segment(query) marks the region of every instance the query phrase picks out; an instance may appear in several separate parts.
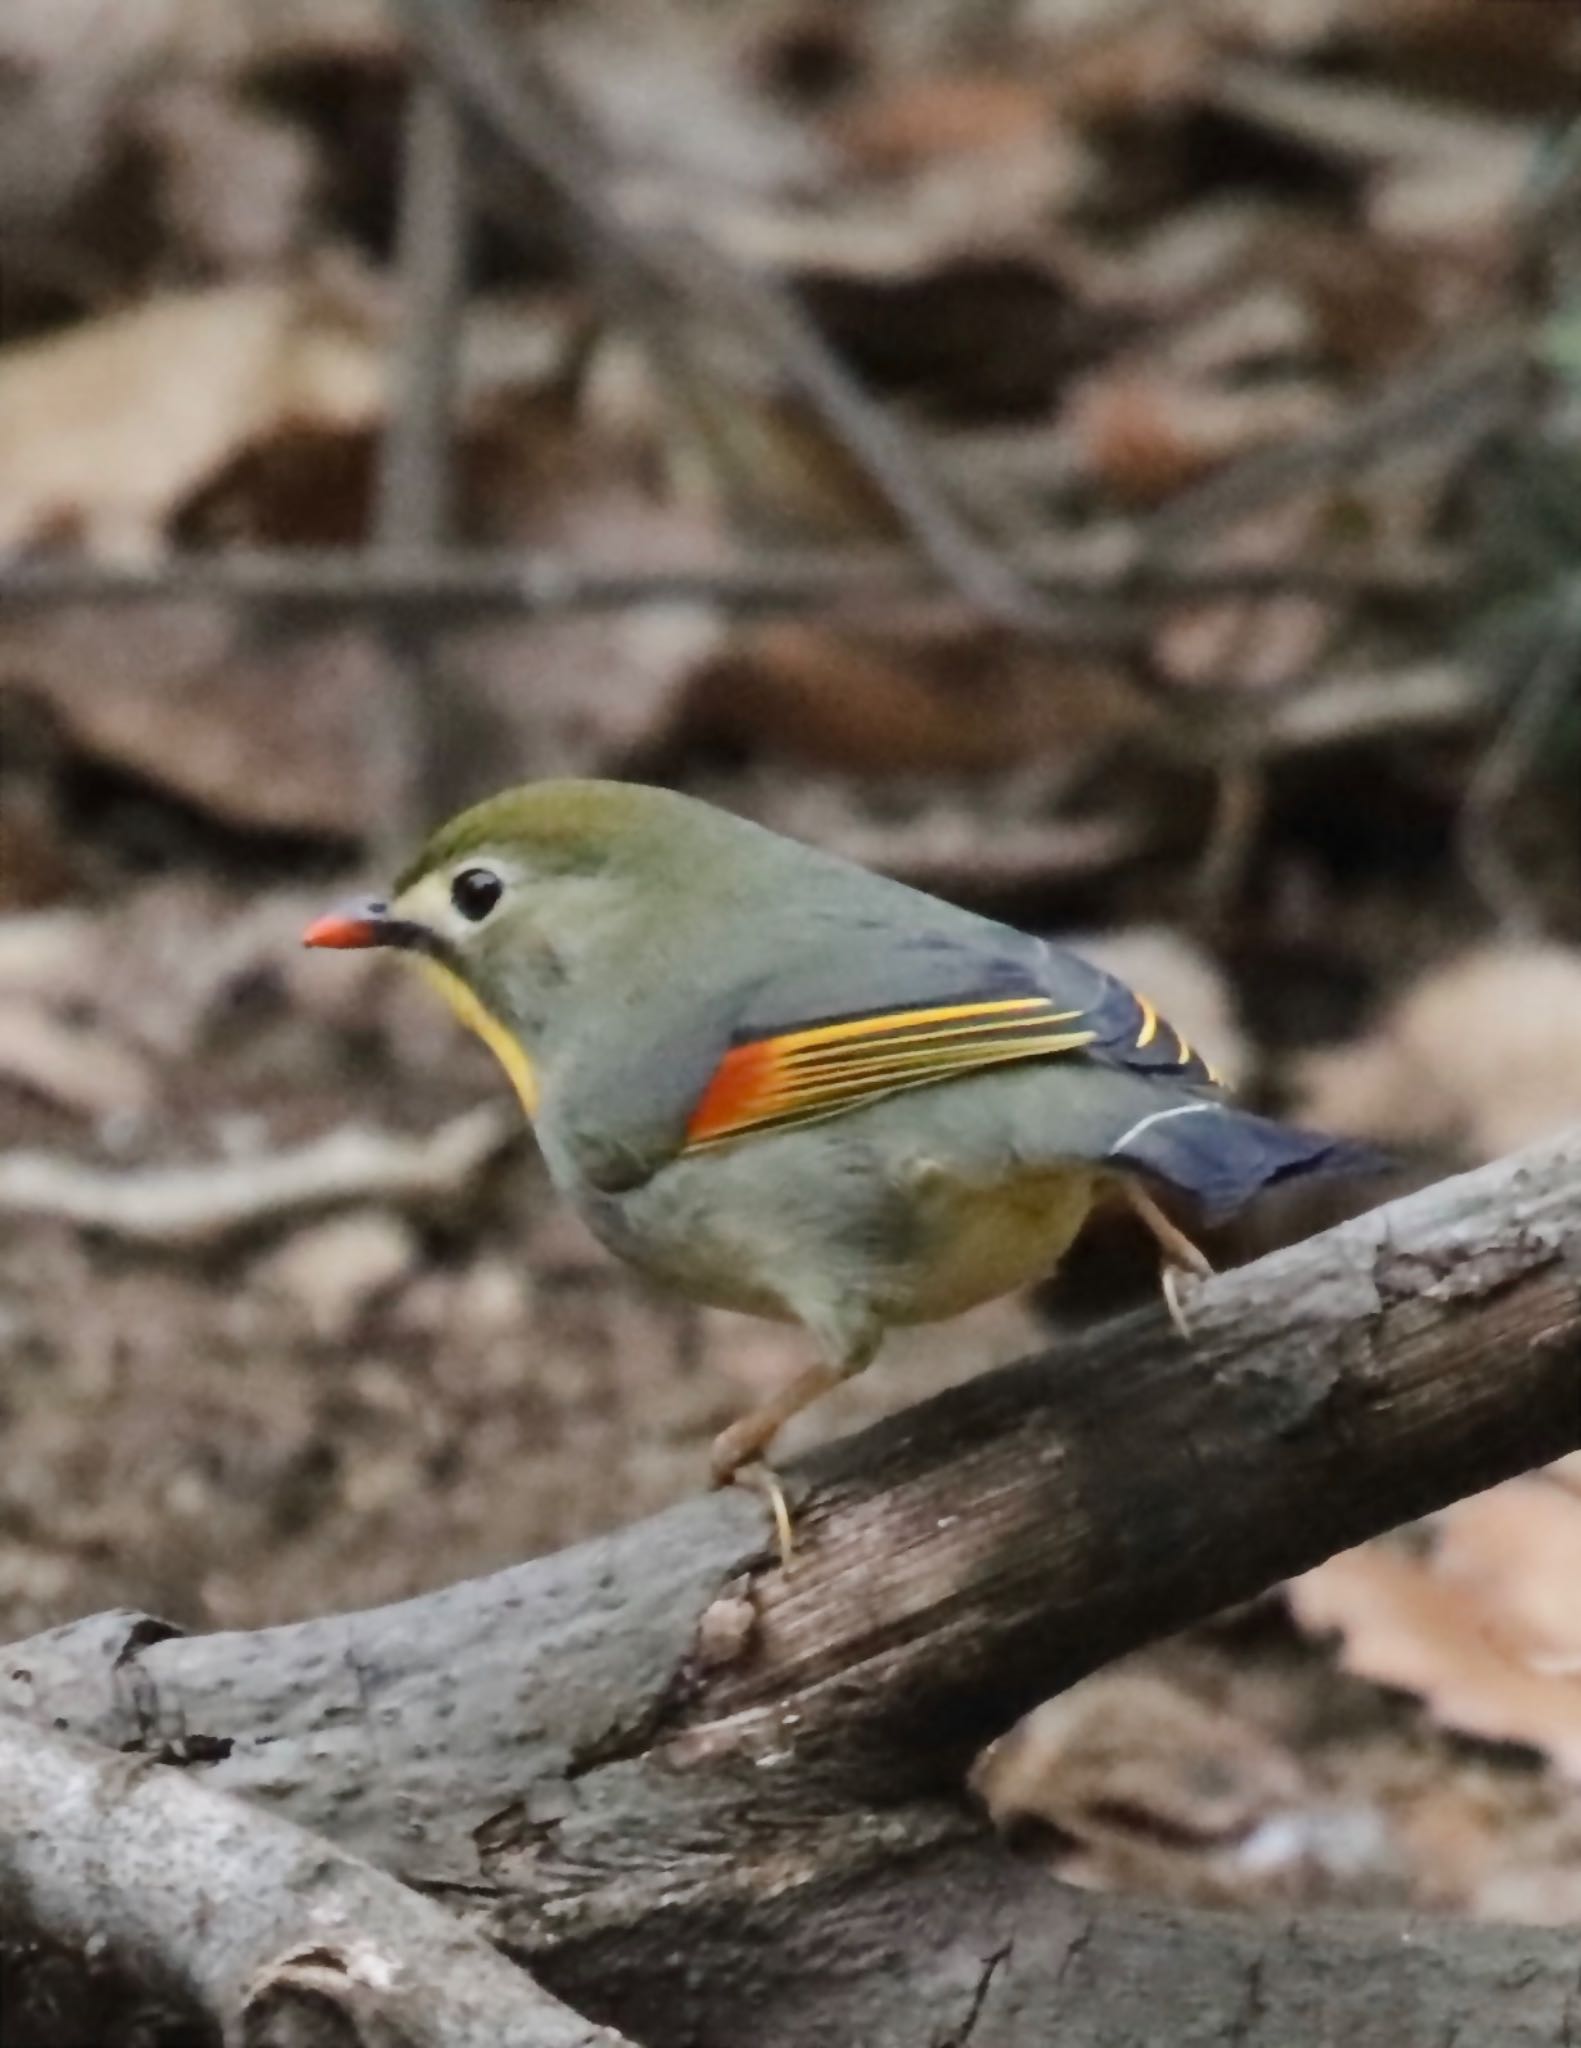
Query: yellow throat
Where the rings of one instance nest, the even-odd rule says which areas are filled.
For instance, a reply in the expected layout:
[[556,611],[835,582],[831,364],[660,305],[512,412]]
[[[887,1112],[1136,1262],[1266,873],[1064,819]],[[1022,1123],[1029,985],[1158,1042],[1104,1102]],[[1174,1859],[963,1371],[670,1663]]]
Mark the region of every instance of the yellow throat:
[[496,1056],[512,1084],[529,1118],[534,1117],[539,1099],[536,1077],[528,1054],[518,1038],[478,997],[461,977],[433,958],[415,955],[412,962],[449,1005],[462,1024],[475,1033]]

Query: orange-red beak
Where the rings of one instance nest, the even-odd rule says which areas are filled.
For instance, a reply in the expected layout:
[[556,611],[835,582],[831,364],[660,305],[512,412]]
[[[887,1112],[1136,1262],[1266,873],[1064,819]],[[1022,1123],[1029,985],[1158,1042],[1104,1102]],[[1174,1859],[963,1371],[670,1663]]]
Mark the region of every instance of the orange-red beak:
[[371,900],[362,900],[337,907],[314,920],[303,933],[302,942],[307,948],[358,949],[376,947],[389,942],[391,922],[385,903]]

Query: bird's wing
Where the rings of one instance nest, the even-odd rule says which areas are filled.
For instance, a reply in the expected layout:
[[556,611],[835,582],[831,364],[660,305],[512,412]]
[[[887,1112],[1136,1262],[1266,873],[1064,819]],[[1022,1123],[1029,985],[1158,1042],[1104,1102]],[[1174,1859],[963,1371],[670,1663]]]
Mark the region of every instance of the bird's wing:
[[891,1095],[1004,1063],[1062,1056],[1166,1076],[1178,1084],[1211,1089],[1212,1071],[1146,999],[1086,961],[986,921],[975,929],[892,937],[879,930],[845,938],[822,957],[792,962],[753,991],[686,1119],[684,1150],[693,1152],[755,1134],[823,1120]]

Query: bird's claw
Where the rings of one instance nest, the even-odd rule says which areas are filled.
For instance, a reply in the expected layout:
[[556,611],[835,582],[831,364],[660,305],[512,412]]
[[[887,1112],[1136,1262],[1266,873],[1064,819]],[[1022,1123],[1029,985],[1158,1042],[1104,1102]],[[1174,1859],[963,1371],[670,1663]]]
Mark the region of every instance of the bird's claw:
[[1204,1259],[1200,1268],[1165,1262],[1160,1270],[1161,1289],[1172,1326],[1184,1342],[1192,1342],[1193,1334],[1183,1294],[1187,1286],[1194,1293],[1212,1271]]
[[781,1569],[789,1570],[795,1553],[794,1528],[787,1496],[777,1476],[767,1464],[756,1459],[738,1465],[732,1470],[722,1473],[715,1464],[714,1485],[736,1484],[757,1492],[764,1498],[773,1517]]
[[786,1495],[776,1475],[762,1457],[767,1444],[778,1426],[777,1420],[765,1427],[765,1418],[751,1414],[720,1432],[710,1448],[711,1483],[716,1488],[737,1483],[763,1496],[773,1516],[781,1566],[788,1569],[794,1552],[793,1523]]

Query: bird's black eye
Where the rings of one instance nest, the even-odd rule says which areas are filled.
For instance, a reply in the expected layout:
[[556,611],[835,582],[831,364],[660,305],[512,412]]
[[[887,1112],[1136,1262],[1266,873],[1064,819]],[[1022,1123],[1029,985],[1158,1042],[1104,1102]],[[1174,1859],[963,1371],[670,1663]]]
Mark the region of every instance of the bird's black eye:
[[469,921],[479,922],[489,914],[502,895],[503,885],[498,875],[486,868],[475,867],[462,870],[452,880],[450,894],[455,909]]

